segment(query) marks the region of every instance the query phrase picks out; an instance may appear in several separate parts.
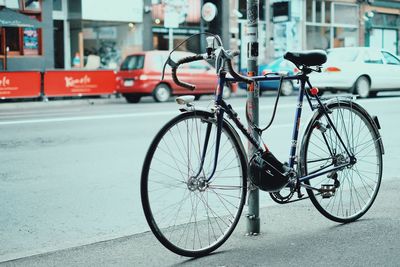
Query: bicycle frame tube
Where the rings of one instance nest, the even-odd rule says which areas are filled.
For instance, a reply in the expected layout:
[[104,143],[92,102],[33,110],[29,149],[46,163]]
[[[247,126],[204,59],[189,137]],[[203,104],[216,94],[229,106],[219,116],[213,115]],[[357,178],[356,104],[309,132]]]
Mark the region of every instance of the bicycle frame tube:
[[[223,93],[223,89],[225,84],[228,80],[233,81],[235,79],[226,78],[226,72],[221,72],[219,76],[218,85],[216,93],[215,100],[216,107],[221,107],[216,110],[217,133],[214,157],[214,164],[213,169],[209,177],[206,178],[208,183],[212,178],[215,173],[217,165],[219,152],[220,141],[223,123],[224,112],[233,120],[235,124],[246,137],[258,150],[258,151],[262,150],[260,142],[256,140],[250,132],[246,130],[245,126],[238,119],[236,114],[233,110],[231,106],[226,104],[222,97]],[[207,129],[207,134],[202,155],[201,166],[196,177],[200,175],[205,159],[206,151],[209,137],[208,128]]]
[[[236,113],[231,106],[224,101],[222,97],[224,85],[228,82],[239,82],[234,78],[226,78],[226,71],[221,71],[219,75],[218,85],[215,96],[216,116],[216,120],[217,128],[215,149],[214,156],[214,164],[213,169],[209,177],[207,177],[207,182],[210,181],[215,173],[218,161],[220,142],[224,117],[224,113],[226,113],[236,126],[257,149],[257,151],[264,151],[259,141],[255,139],[252,135],[239,120]],[[297,80],[301,83],[297,100],[297,106],[293,128],[290,153],[289,156],[289,167],[294,169],[298,139],[304,98],[304,94],[306,96],[311,109],[312,110],[316,109],[312,105],[308,94],[306,93],[305,88],[306,83],[311,87],[306,74],[300,74],[302,75],[287,76],[282,79],[288,80]],[[300,177],[297,179],[301,182],[344,168],[352,164],[350,163],[346,163],[339,166],[336,166]],[[329,117],[328,112],[322,103],[318,96],[316,96],[317,100],[322,112],[328,117],[329,124],[331,125],[347,153],[351,156],[340,135]],[[201,165],[196,177],[198,177],[202,170],[205,159],[206,152],[209,140],[211,128],[211,123],[207,128],[206,136],[202,154]],[[281,77],[256,76],[252,78],[256,81],[263,81],[280,80]]]
[[[214,164],[213,169],[209,177],[207,177],[207,182],[209,182],[212,178],[215,173],[217,165],[219,151],[221,135],[223,123],[224,109],[218,109],[216,110],[217,120],[216,119],[217,124],[216,141],[214,159]],[[216,107],[220,106],[221,102],[223,102],[222,96],[225,83],[226,72],[221,70],[218,81],[218,85],[215,97]],[[201,167],[196,177],[200,174],[203,167],[203,164],[205,159],[206,151],[203,151],[202,155],[201,166]],[[208,143],[209,135],[208,133],[208,139],[207,137],[204,143]],[[206,148],[206,144],[204,146],[205,150]]]
[[301,79],[301,87],[299,90],[297,106],[297,108],[294,122],[292,135],[291,146],[289,157],[289,167],[293,169],[295,161],[296,154],[298,137],[300,126],[301,117],[302,111],[303,100],[305,91],[305,79]]

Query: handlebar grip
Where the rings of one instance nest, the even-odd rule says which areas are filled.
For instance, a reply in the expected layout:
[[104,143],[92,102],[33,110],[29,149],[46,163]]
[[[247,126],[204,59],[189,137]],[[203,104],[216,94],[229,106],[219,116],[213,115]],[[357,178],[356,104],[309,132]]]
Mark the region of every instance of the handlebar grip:
[[182,64],[191,62],[204,59],[202,55],[197,55],[193,56],[189,56],[181,59],[177,61],[175,66],[172,67],[172,76],[173,80],[177,85],[188,89],[193,91],[196,88],[195,85],[190,84],[185,82],[180,81],[177,76],[177,68]]
[[231,60],[229,59],[226,60],[229,73],[233,76],[232,77],[238,80],[246,83],[249,84],[253,82],[253,80],[249,78],[238,73],[233,69]]

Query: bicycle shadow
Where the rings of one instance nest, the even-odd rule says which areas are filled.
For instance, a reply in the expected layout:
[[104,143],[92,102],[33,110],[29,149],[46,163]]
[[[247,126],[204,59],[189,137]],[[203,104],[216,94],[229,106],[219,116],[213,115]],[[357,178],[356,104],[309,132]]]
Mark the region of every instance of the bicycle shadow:
[[388,259],[386,263],[400,261],[400,256],[395,251],[400,242],[396,237],[400,232],[398,221],[382,217],[361,219],[352,223],[343,224],[327,225],[306,231],[300,229],[287,232],[274,230],[255,237],[247,237],[234,235],[231,240],[217,251],[204,257],[184,259],[169,266],[299,266],[319,266],[323,265],[344,266],[352,265],[356,262],[361,266],[376,266],[383,258]]

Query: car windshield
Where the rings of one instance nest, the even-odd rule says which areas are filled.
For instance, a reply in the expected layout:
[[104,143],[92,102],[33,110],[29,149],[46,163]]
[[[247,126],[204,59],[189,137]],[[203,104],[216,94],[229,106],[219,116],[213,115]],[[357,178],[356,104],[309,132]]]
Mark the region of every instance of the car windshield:
[[354,49],[334,49],[328,51],[328,58],[330,61],[334,61],[351,62],[355,61],[359,53],[359,51]]
[[144,63],[144,55],[134,55],[132,56],[128,56],[123,62],[121,66],[121,70],[132,70],[143,69]]

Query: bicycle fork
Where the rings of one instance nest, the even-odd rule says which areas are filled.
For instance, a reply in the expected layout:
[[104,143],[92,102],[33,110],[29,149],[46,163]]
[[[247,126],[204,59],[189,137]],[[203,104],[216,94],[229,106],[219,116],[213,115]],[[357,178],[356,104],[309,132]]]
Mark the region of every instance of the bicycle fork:
[[[214,162],[212,171],[209,177],[204,177],[207,183],[211,180],[214,175],[216,170],[219,152],[220,142],[222,130],[223,123],[223,119],[224,111],[220,109],[216,113],[217,130],[216,133],[216,142],[215,147]],[[203,148],[203,150],[201,154],[201,160],[200,164],[199,169],[194,177],[196,179],[198,179],[201,174],[203,170],[205,160],[210,137],[213,124],[214,123],[210,121],[206,121],[207,125],[207,126],[204,143]]]

